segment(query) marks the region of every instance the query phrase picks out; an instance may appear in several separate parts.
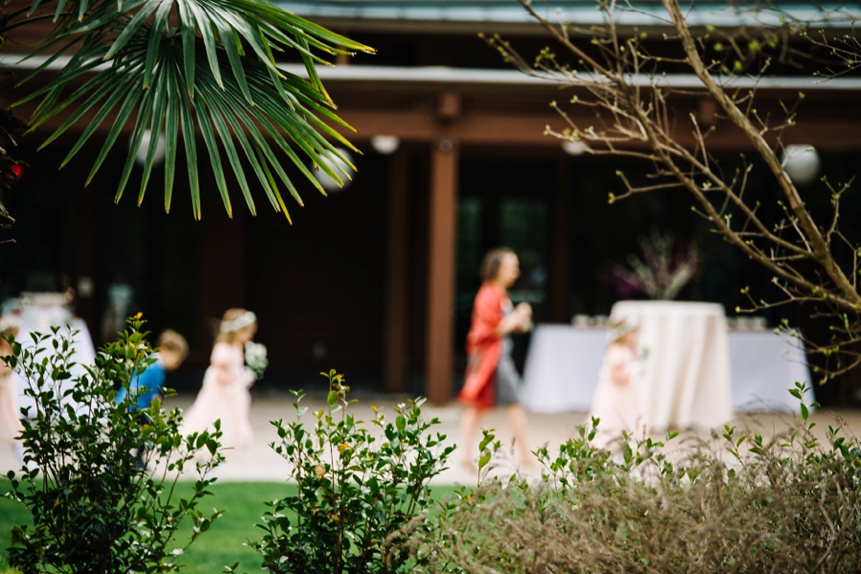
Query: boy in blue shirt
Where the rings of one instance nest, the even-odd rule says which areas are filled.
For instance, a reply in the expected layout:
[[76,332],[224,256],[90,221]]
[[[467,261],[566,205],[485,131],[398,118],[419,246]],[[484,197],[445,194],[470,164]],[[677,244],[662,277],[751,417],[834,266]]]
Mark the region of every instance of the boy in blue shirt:
[[[156,398],[161,398],[167,373],[178,368],[187,356],[188,352],[188,345],[186,339],[176,331],[168,329],[161,333],[157,342],[157,351],[150,356],[156,360],[143,371],[135,373],[129,383],[128,390],[124,387],[120,388],[115,398],[117,404],[128,402],[128,411],[132,413],[139,412],[139,423],[146,426],[150,421],[146,414],[140,412],[146,410]],[[139,444],[137,448],[138,464],[142,469],[146,466],[147,451],[144,444]]]
[[[129,405],[129,412],[141,411],[147,409],[154,400],[162,396],[167,372],[171,372],[179,367],[188,354],[188,345],[184,337],[175,331],[168,329],[160,334],[157,344],[157,351],[151,357],[157,360],[147,367],[143,372],[135,373],[128,386],[128,391],[134,399],[134,404]],[[124,386],[117,393],[115,402],[119,404],[127,399],[127,391]]]

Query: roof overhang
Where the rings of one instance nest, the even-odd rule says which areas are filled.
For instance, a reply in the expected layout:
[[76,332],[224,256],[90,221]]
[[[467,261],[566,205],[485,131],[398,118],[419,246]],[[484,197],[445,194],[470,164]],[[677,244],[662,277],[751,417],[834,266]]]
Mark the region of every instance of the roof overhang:
[[[516,70],[470,69],[438,66],[418,67],[344,66],[319,66],[317,70],[323,82],[369,82],[385,84],[414,84],[460,86],[472,85],[541,87],[568,86],[575,87],[596,79],[586,74],[570,75],[545,75],[541,77],[530,76]],[[746,76],[718,77],[718,82],[730,89],[754,89],[800,91],[861,91],[861,77],[850,77],[824,79],[820,77],[766,76],[760,77]],[[652,77],[644,74],[630,77],[630,84],[645,87],[650,86],[683,89],[701,88],[702,84],[694,74],[671,74]],[[301,76],[305,75],[304,67],[298,65],[282,66],[287,71]]]
[[[589,74],[581,73],[575,76],[564,74],[545,74],[538,77],[528,75],[514,69],[477,69],[434,66],[401,67],[395,66],[339,65],[326,66],[318,65],[316,69],[321,79],[327,83],[360,83],[382,85],[411,85],[451,87],[484,86],[499,87],[575,87],[597,79]],[[748,89],[817,92],[829,91],[836,92],[861,91],[861,77],[848,77],[828,78],[805,76],[730,76],[717,78],[719,83],[730,89]],[[694,74],[670,74],[657,76],[643,75],[629,77],[630,84],[642,87],[648,86],[695,90],[703,85]],[[46,57],[18,54],[1,54],[0,59],[0,69],[33,70],[47,61]],[[283,64],[278,67],[287,73],[307,78],[306,68],[300,64]],[[47,66],[47,70],[61,71],[68,63],[69,57],[57,57]],[[106,68],[108,63],[93,69]]]
[[[342,29],[383,32],[492,32],[512,34],[534,32],[539,25],[516,0],[281,0],[276,3],[283,8],[325,26]],[[753,5],[716,0],[691,2],[686,9],[688,23],[695,28],[709,26],[730,28],[759,25],[780,26],[789,21],[811,22],[821,27],[852,28],[861,18],[861,7],[857,3],[836,1],[821,2],[784,0],[775,2],[781,12],[753,10]],[[599,7],[597,0],[534,0],[531,7],[550,22],[563,22],[582,27],[604,24],[606,15]],[[620,27],[666,28],[672,25],[660,1],[654,0],[633,1],[634,9],[615,8],[613,18]]]

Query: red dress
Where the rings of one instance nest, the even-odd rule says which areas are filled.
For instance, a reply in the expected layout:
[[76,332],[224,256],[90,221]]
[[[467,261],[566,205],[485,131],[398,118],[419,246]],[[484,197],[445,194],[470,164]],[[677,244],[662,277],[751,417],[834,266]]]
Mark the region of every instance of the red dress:
[[505,315],[503,306],[508,299],[507,291],[492,282],[487,281],[482,284],[475,298],[470,331],[467,336],[466,350],[469,358],[463,387],[458,396],[458,400],[481,409],[493,407],[495,402],[495,371],[502,355],[503,341],[495,332]]

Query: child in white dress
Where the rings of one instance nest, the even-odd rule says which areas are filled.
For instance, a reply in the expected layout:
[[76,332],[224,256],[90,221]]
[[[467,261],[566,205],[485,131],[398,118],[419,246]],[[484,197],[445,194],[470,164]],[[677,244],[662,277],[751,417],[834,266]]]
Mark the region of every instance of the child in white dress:
[[[17,438],[23,428],[17,406],[17,388],[15,379],[16,375],[8,364],[0,360],[0,444],[7,445],[13,449],[18,457],[21,458],[22,446]],[[0,317],[0,357],[12,355],[12,348],[6,338],[10,337],[14,338],[18,333],[18,319],[12,316]]]
[[201,389],[193,404],[183,415],[183,434],[213,429],[215,420],[220,419],[222,434],[221,443],[224,448],[243,449],[252,446],[253,434],[250,419],[250,406],[251,398],[249,390],[256,380],[255,373],[245,366],[244,352],[245,344],[252,340],[257,329],[257,320],[254,312],[238,308],[226,311],[220,324],[211,356],[210,365],[206,371]]
[[593,417],[600,419],[597,432],[593,442],[597,446],[605,448],[618,455],[621,451],[621,441],[623,430],[636,438],[641,438],[645,430],[644,412],[641,395],[641,372],[642,366],[638,353],[638,327],[632,321],[618,321],[611,329],[610,342],[606,349],[597,387],[589,416],[590,422]]

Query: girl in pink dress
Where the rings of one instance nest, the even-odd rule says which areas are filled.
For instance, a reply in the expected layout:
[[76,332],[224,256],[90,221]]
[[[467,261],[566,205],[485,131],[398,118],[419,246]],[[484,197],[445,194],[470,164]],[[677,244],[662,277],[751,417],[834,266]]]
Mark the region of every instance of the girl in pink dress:
[[[20,420],[17,405],[17,392],[15,375],[11,367],[0,359],[0,443],[10,446],[20,458],[22,446],[17,438],[23,428]],[[18,333],[18,321],[9,315],[8,317],[0,317],[0,357],[12,355],[12,348],[6,338],[10,337],[14,338]]]
[[222,434],[221,445],[228,448],[243,449],[252,446],[253,434],[250,419],[250,388],[256,380],[255,373],[245,366],[244,353],[245,344],[251,341],[257,329],[257,319],[253,312],[239,308],[226,310],[220,325],[211,356],[210,365],[206,371],[201,389],[193,404],[183,415],[184,434],[214,429],[213,423],[220,418]]
[[610,341],[606,349],[597,387],[589,415],[600,420],[594,442],[599,447],[606,448],[617,455],[621,453],[621,442],[623,430],[635,438],[642,437],[645,431],[643,409],[641,394],[641,362],[638,355],[638,329],[635,323],[627,321],[620,321],[611,328]]

